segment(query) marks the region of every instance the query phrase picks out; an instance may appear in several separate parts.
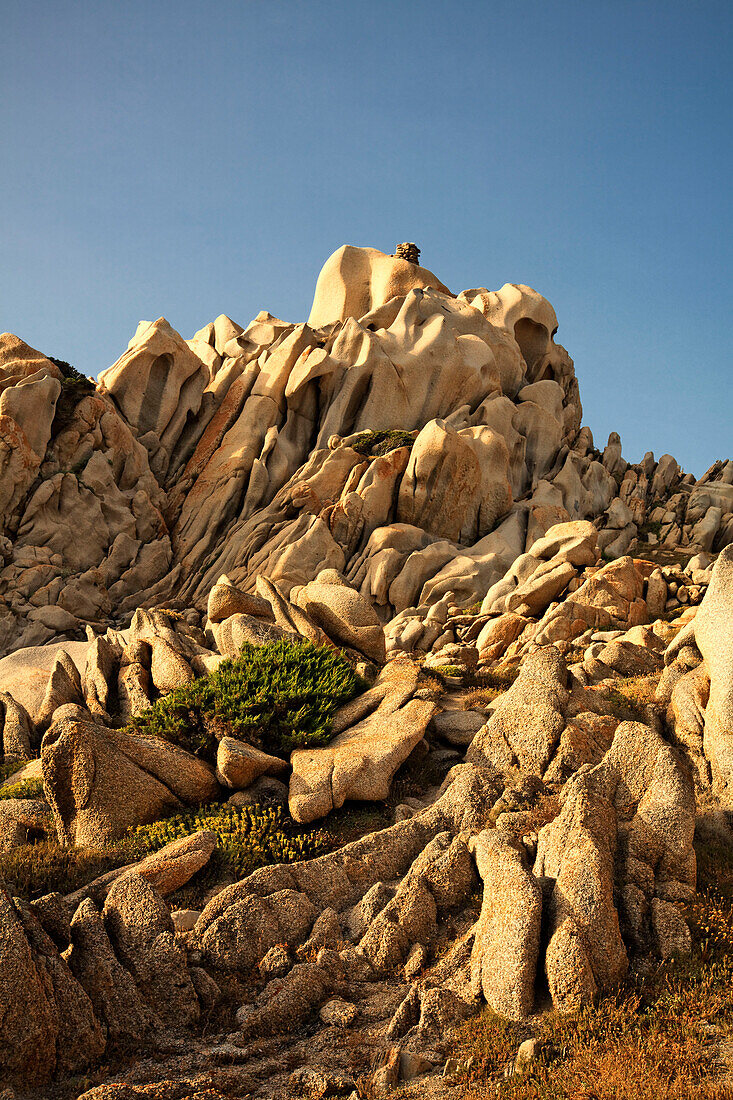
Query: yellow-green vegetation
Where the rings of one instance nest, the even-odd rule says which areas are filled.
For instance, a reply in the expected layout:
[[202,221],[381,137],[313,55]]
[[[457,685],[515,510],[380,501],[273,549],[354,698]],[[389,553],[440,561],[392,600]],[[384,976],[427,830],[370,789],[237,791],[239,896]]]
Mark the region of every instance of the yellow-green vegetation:
[[11,762],[0,764],[0,783],[5,781],[18,771],[25,765],[26,761],[19,760]]
[[643,722],[647,721],[646,712],[647,708],[654,704],[656,688],[660,677],[659,673],[653,673],[648,675],[620,678],[603,684],[599,690],[608,701],[612,713],[623,720]]
[[0,800],[13,799],[44,799],[44,794],[43,781],[39,778],[32,778],[13,783],[0,788]]
[[212,830],[218,835],[217,862],[238,877],[244,877],[259,867],[275,863],[288,863],[309,858],[319,853],[327,844],[326,835],[318,829],[299,832],[285,827],[281,808],[255,806],[239,808],[227,804],[208,806],[194,812],[169,818],[150,825],[141,825],[132,830],[121,843],[131,860],[140,859],[174,841],[201,830]]
[[130,722],[129,731],[172,742],[196,754],[213,758],[218,735],[233,735],[270,752],[285,754],[298,747],[323,745],[331,738],[331,719],[336,709],[363,689],[363,683],[340,652],[325,646],[281,640],[261,647],[245,645],[236,660],[223,662],[214,673],[173,691]]
[[211,804],[195,812],[179,815],[132,829],[119,841],[97,849],[62,848],[54,839],[20,846],[0,855],[0,877],[12,884],[18,894],[29,899],[53,891],[68,893],[80,888],[96,877],[123,865],[134,863],[174,841],[202,829],[213,830],[218,836],[217,848],[207,872],[207,882],[223,872],[237,878],[245,876],[257,868],[272,863],[288,863],[311,857],[333,845],[333,839],[320,829],[301,830],[283,820],[281,810],[261,806],[238,808],[225,804]]
[[472,676],[473,687],[482,688],[493,688],[499,693],[507,690],[515,681],[519,674],[519,663],[509,664],[503,664],[499,663],[489,668],[485,667],[477,670]]
[[[733,1068],[724,1041],[733,1025],[733,851],[722,843],[697,846],[700,894],[685,910],[693,935],[693,953],[689,959],[676,959],[660,965],[645,977],[634,977],[580,1013],[564,1016],[549,1012],[532,1028],[500,1019],[488,1010],[463,1025],[458,1034],[455,1054],[465,1064],[473,1058],[472,1068],[464,1073],[466,1100],[500,1097],[506,1100],[579,1100],[731,1100],[733,1096]],[[531,1034],[544,1044],[543,1056],[522,1076],[503,1078],[504,1066],[513,1059],[520,1043]]]
[[380,457],[399,447],[412,447],[416,437],[408,432],[397,429],[364,432],[360,439],[352,444],[352,449],[365,456],[372,457]]
[[434,671],[438,673],[441,677],[463,678],[466,672],[465,667],[460,665],[441,665],[439,666],[434,666]]

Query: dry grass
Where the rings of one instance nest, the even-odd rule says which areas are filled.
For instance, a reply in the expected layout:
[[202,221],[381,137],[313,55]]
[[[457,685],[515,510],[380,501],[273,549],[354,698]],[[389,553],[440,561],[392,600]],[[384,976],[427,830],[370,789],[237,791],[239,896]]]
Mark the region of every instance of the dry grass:
[[464,710],[470,710],[485,707],[496,699],[505,689],[491,686],[473,688],[466,693],[461,702]]
[[[461,1027],[455,1051],[462,1060],[475,1059],[475,1068],[464,1074],[466,1100],[482,1100],[498,1096],[505,1100],[654,1100],[733,1100],[733,1064],[725,1065],[721,1043],[733,1024],[733,853],[721,845],[699,845],[701,892],[686,912],[693,932],[693,957],[663,964],[644,978],[630,978],[623,986],[580,1013],[564,1017],[551,1013],[541,1018],[532,1029],[500,1019],[487,1010]],[[504,1077],[505,1066],[511,1064],[519,1044],[532,1033],[544,1043],[544,1055],[524,1076]]]
[[656,672],[646,675],[615,679],[610,684],[606,682],[597,689],[598,693],[607,699],[611,713],[623,720],[647,722],[647,708],[655,706],[655,693],[661,674]]

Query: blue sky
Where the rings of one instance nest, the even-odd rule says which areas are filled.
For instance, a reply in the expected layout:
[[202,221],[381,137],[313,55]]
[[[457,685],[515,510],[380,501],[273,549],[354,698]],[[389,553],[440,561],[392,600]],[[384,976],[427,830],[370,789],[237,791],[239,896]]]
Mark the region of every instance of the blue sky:
[[423,260],[452,290],[523,281],[550,298],[559,317],[559,338],[575,361],[587,423],[602,448],[610,430],[620,431],[628,460],[669,451],[698,477],[715,458],[733,455],[731,342],[731,137],[733,6],[704,0],[450,2],[386,0],[241,0],[237,2],[0,0],[0,331],[7,329],[93,376],[121,355],[139,320],[164,315],[186,337],[223,311],[243,325],[262,308],[293,321],[307,317],[318,271],[326,257],[343,242],[392,250],[399,240],[415,240]]

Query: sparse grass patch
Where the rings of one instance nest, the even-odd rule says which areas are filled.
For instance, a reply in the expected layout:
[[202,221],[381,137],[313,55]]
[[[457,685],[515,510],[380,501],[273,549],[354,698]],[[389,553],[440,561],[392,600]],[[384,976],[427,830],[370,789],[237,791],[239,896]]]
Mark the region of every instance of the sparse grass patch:
[[477,669],[471,676],[471,685],[479,688],[489,688],[494,689],[499,693],[507,690],[515,681],[519,675],[520,665],[516,664],[498,664],[490,668],[486,667]]
[[489,686],[473,688],[464,695],[462,702],[464,710],[469,710],[484,707],[494,701],[498,696],[502,694],[504,689]]
[[341,653],[328,647],[305,642],[296,644],[283,640],[260,647],[245,645],[236,660],[223,662],[214,673],[173,691],[130,722],[128,729],[132,732],[169,741],[197,754],[211,759],[216,749],[217,735],[232,735],[267,751],[283,755],[298,747],[324,745],[331,737],[331,718],[338,707],[355,696],[365,686]]
[[647,675],[621,678],[603,684],[599,691],[608,701],[612,713],[624,721],[647,722],[647,708],[655,704],[655,693],[660,677],[660,673],[652,673]]
[[0,876],[19,895],[27,899],[38,897],[50,892],[70,893],[110,870],[130,862],[126,854],[115,850],[63,848],[55,839],[41,841],[35,844],[22,845],[0,855]]

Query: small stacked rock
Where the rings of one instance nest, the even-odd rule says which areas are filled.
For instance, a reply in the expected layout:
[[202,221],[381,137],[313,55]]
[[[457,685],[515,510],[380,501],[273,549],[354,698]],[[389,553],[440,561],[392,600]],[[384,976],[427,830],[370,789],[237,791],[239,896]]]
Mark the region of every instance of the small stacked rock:
[[397,245],[395,251],[395,256],[415,265],[419,265],[420,250],[414,242],[404,242]]

